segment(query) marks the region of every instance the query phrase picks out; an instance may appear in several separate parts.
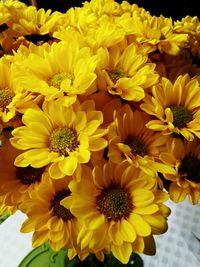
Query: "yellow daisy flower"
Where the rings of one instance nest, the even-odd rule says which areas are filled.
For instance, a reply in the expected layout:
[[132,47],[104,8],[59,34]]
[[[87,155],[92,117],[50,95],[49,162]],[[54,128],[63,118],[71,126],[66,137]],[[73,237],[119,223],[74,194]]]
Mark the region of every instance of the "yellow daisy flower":
[[35,107],[37,102],[40,100],[38,99],[36,94],[31,93],[33,94],[27,92],[22,89],[24,88],[17,88],[13,81],[14,73],[13,75],[12,63],[7,58],[3,57],[0,61],[0,78],[1,82],[0,87],[0,120],[4,123],[6,123],[12,119],[16,116],[18,112],[23,113],[24,109],[28,108],[29,107]]
[[116,112],[114,118],[114,122],[109,126],[108,139],[109,143],[109,147],[108,156],[111,161],[117,164],[121,162],[125,159],[127,159],[129,163],[136,167],[140,167],[143,171],[151,175],[156,172],[158,171],[162,173],[169,173],[174,172],[173,169],[157,162],[158,156],[161,151],[165,149],[165,144],[168,137],[158,134],[153,131],[146,128],[146,123],[150,120],[150,116],[143,112],[136,110],[133,112],[129,105],[125,105]]
[[199,140],[195,139],[194,141],[190,142],[184,142],[179,138],[175,139],[173,138],[168,145],[168,151],[160,153],[160,159],[166,164],[173,167],[177,172],[173,175],[164,174],[164,177],[171,182],[169,189],[169,193],[170,197],[173,201],[177,203],[183,201],[187,196],[192,204],[197,204],[200,198],[200,145]]
[[194,59],[197,58],[198,61],[200,58],[200,47],[199,49],[200,43],[200,22],[198,17],[197,16],[191,17],[192,16],[187,16],[181,19],[183,20],[180,21],[175,21],[174,23],[174,27],[177,32],[186,33],[188,34],[189,38],[187,49],[189,49],[191,54]]
[[62,24],[62,20],[63,14],[57,11],[53,12],[50,9],[46,11],[42,8],[38,9],[34,6],[29,6],[25,8],[24,8],[20,15],[13,23],[11,29],[15,31],[16,32],[18,36],[23,36],[29,41],[39,44],[42,42],[49,41],[53,40],[52,35],[53,32],[58,29],[61,24]]
[[[82,221],[84,225],[80,231],[77,239],[81,249],[87,247],[96,252],[106,249],[112,252],[115,257],[125,264],[127,263],[133,251],[140,252],[144,252],[145,246],[145,242],[152,240],[152,235],[164,233],[167,229],[167,225],[166,218],[169,214],[169,209],[162,203],[169,198],[167,193],[155,189],[155,179],[144,173],[139,169],[129,165],[126,161],[118,165],[114,165],[110,163],[104,165],[103,168],[95,167],[92,171],[88,166],[83,166],[81,182],[72,181],[69,185],[72,195],[61,201],[61,204],[70,209],[71,213]],[[153,242],[148,245],[153,247]]]
[[111,95],[118,95],[122,98],[129,101],[139,101],[144,98],[145,94],[145,90],[154,85],[158,82],[158,74],[156,74],[154,70],[156,65],[152,63],[148,63],[148,55],[144,53],[143,46],[140,47],[134,43],[126,47],[122,52],[120,46],[114,46],[109,49],[103,48],[99,48],[98,53],[100,62],[98,64],[97,75],[98,73],[97,81],[97,85],[99,89],[108,91]]
[[116,23],[115,25],[112,20],[111,22],[110,17],[102,17],[96,27],[90,27],[87,32],[86,35],[85,40],[88,45],[89,46],[95,51],[99,48],[101,47],[108,48],[113,46],[120,42],[124,39],[126,31]]
[[61,178],[67,175],[72,175],[79,166],[79,164],[89,162],[92,151],[98,151],[104,149],[107,145],[107,141],[102,137],[107,133],[107,129],[100,129],[99,127],[103,121],[103,113],[95,110],[94,103],[93,101],[86,101],[79,105],[78,101],[74,106],[68,108],[61,105],[59,101],[53,101],[51,102],[44,102],[43,106],[43,110],[38,110],[28,109],[23,116],[22,119],[24,126],[14,129],[12,133],[14,137],[11,138],[11,142],[16,149],[27,150],[18,156],[15,161],[15,165],[19,167],[25,167],[29,165],[35,168],[43,167],[50,164],[49,171],[50,176],[54,178]]
[[65,246],[68,248],[76,248],[76,242],[77,236],[79,229],[79,224],[75,217],[71,213],[68,209],[64,208],[60,203],[60,201],[70,195],[70,191],[68,188],[69,179],[67,178],[62,179],[58,180],[51,180],[49,177],[49,180],[40,184],[40,186],[31,194],[31,198],[27,200],[20,205],[19,209],[27,215],[28,217],[22,225],[21,232],[25,233],[33,231],[32,242],[33,247],[36,247],[48,242],[51,246],[54,251],[58,251]]
[[46,51],[46,47],[44,47],[44,57],[42,54],[38,55],[34,53],[29,55],[24,62],[23,67],[19,67],[15,68],[15,77],[14,82],[28,91],[39,93],[44,96],[46,100],[50,100],[58,98],[62,98],[65,105],[70,105],[76,101],[77,95],[86,93],[88,94],[96,90],[95,83],[96,76],[95,71],[97,63],[97,57],[92,55],[89,47],[80,48],[78,42],[74,40],[74,42],[70,43],[64,42],[54,43],[51,47],[50,51]]
[[155,131],[162,131],[162,134],[167,135],[173,133],[180,134],[189,141],[193,140],[195,135],[200,139],[200,126],[199,122],[200,118],[200,87],[198,81],[194,79],[190,79],[189,75],[185,74],[184,76],[180,75],[173,84],[166,78],[162,78],[162,80],[160,84],[153,87],[152,92],[153,97],[147,96],[143,101],[145,102],[139,107],[147,113],[154,116],[155,118],[146,124],[147,127]]
[[83,3],[83,9],[89,9],[87,10],[93,13],[99,18],[100,18],[105,15],[112,16],[120,16],[121,14],[121,8],[120,4],[113,0],[90,0],[92,1],[88,2],[87,1]]
[[34,168],[30,166],[24,167],[16,167],[14,164],[15,158],[22,152],[12,147],[8,139],[4,135],[1,139],[2,143],[2,147],[0,149],[1,174],[0,181],[0,194],[3,199],[4,204],[7,206],[12,206],[18,209],[18,205],[24,201],[32,191],[36,190],[37,187],[44,178],[43,175],[45,171],[45,167],[39,168]]

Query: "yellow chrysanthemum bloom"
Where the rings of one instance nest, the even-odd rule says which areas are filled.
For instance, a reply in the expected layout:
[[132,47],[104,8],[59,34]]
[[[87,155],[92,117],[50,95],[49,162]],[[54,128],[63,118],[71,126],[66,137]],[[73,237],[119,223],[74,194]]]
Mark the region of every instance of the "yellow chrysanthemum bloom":
[[39,100],[36,94],[31,94],[23,90],[23,88],[17,88],[13,81],[14,76],[11,61],[4,57],[0,60],[0,81],[1,79],[0,88],[0,120],[4,123],[6,123],[12,119],[16,116],[18,112],[23,113],[24,109],[28,108],[29,107],[34,107]]
[[41,40],[37,40],[40,41],[44,41],[48,34],[50,34],[49,36],[49,40],[51,40],[51,34],[62,24],[62,20],[63,14],[59,12],[56,11],[52,13],[50,9],[46,11],[42,8],[38,9],[34,6],[29,6],[25,8],[24,8],[20,15],[20,17],[13,22],[12,29],[17,32],[19,36],[23,36],[29,40],[34,42],[37,35],[42,35]]
[[21,232],[25,233],[30,232],[34,232],[32,238],[32,244],[34,248],[41,245],[48,241],[54,251],[58,251],[65,246],[73,249],[77,247],[76,242],[77,237],[79,229],[79,224],[75,217],[71,213],[68,209],[64,208],[60,203],[60,201],[70,195],[70,191],[68,188],[69,179],[66,178],[58,180],[54,180],[52,181],[49,177],[49,181],[40,184],[40,186],[31,194],[31,198],[28,199],[19,206],[20,210],[25,213],[28,217],[22,225]]
[[78,42],[74,40],[72,43],[62,42],[52,44],[51,49],[47,51],[45,46],[44,49],[44,57],[42,54],[38,55],[34,53],[29,55],[24,62],[23,67],[19,67],[15,68],[15,81],[16,85],[21,86],[27,90],[32,92],[39,93],[44,96],[45,96],[46,100],[52,100],[57,98],[61,98],[65,105],[70,105],[76,101],[77,95],[82,94],[88,94],[96,90],[95,83],[96,76],[95,71],[97,63],[97,57],[93,56],[89,47],[80,48]]
[[170,197],[173,201],[177,203],[183,201],[187,196],[192,204],[197,204],[200,198],[200,145],[199,140],[195,139],[194,141],[190,142],[184,142],[178,138],[172,140],[168,145],[168,151],[160,153],[160,159],[166,164],[173,167],[176,171],[175,175],[169,175],[167,174],[163,176],[172,182],[169,187],[169,193]]
[[199,122],[200,118],[200,87],[198,81],[194,79],[190,79],[189,75],[185,74],[184,76],[180,75],[173,84],[166,78],[162,78],[162,80],[160,84],[153,87],[152,90],[152,96],[147,96],[143,101],[145,102],[139,107],[147,113],[154,116],[155,118],[146,124],[147,127],[155,131],[161,131],[163,135],[168,135],[174,133],[183,135],[189,142],[194,139],[195,135],[200,139],[200,126]]
[[145,89],[147,89],[154,85],[158,82],[158,74],[154,70],[156,65],[148,62],[148,55],[144,53],[143,46],[140,47],[134,43],[126,47],[122,52],[120,46],[114,46],[109,49],[100,48],[98,51],[99,59],[97,74],[98,74],[97,81],[97,85],[99,89],[103,90],[107,90],[110,94],[114,95],[118,95],[122,98],[129,101],[139,101],[144,98],[145,94]]
[[189,49],[191,53],[193,58],[197,58],[198,61],[200,58],[200,22],[198,17],[196,16],[192,17],[190,16],[186,16],[180,21],[175,21],[174,23],[174,27],[177,32],[187,33],[189,37],[189,41],[188,48]]
[[92,13],[93,13],[99,18],[100,18],[106,15],[111,16],[109,17],[116,16],[120,16],[121,14],[121,8],[120,4],[113,0],[90,0],[92,1],[88,2],[87,1],[83,3],[83,10],[86,9]]
[[15,165],[19,167],[25,167],[29,165],[35,168],[43,167],[50,164],[49,171],[50,176],[54,178],[61,178],[67,175],[72,175],[79,166],[79,164],[89,162],[92,151],[98,151],[104,149],[107,145],[107,141],[102,137],[107,133],[107,129],[99,129],[103,121],[103,113],[95,110],[94,103],[93,101],[85,101],[80,106],[77,102],[75,106],[67,108],[63,106],[57,101],[53,101],[51,102],[44,102],[43,106],[43,110],[38,110],[28,109],[22,117],[23,126],[14,129],[12,133],[14,137],[10,139],[14,147],[21,150],[28,150],[16,157]]
[[43,175],[45,171],[45,167],[38,168],[34,168],[30,166],[24,167],[16,167],[14,164],[15,158],[19,155],[21,151],[15,149],[11,145],[8,139],[4,136],[1,141],[3,143],[0,149],[1,174],[0,179],[0,194],[3,199],[6,206],[12,206],[18,209],[18,205],[24,201],[29,195],[32,191],[36,190],[37,187],[44,178]]
[[187,43],[188,39],[188,35],[185,33],[178,33],[174,31],[173,26],[173,22],[171,18],[166,18],[162,16],[158,17],[150,15],[148,11],[143,10],[142,9],[140,13],[136,8],[132,14],[124,12],[120,17],[116,17],[115,22],[123,28],[127,32],[128,37],[140,43],[144,43],[149,46],[154,48],[154,50],[158,49],[160,52],[164,52],[169,54],[176,55],[179,53],[181,47],[185,47]]
[[[84,223],[84,225],[78,235],[78,243],[81,249],[88,248],[96,252],[106,249],[112,252],[115,257],[125,264],[127,263],[132,252],[147,252],[144,247],[154,247],[152,235],[164,233],[167,229],[167,225],[166,218],[169,214],[169,209],[162,203],[168,199],[167,193],[155,189],[155,179],[144,173],[139,169],[129,165],[126,161],[118,165],[114,165],[110,163],[104,165],[103,168],[97,166],[92,170],[88,167],[83,165],[81,182],[72,181],[69,185],[72,195],[61,201],[61,204],[70,209],[70,212]],[[156,251],[150,251],[154,254]],[[150,240],[150,244],[145,244],[149,242]]]
[[168,137],[158,134],[153,131],[146,128],[146,123],[150,120],[150,116],[143,112],[136,110],[133,112],[129,105],[125,105],[116,112],[114,118],[114,122],[109,126],[108,139],[109,143],[109,147],[108,156],[111,161],[117,164],[121,162],[125,159],[127,159],[129,163],[135,166],[141,168],[145,172],[151,175],[158,171],[162,173],[169,173],[174,172],[173,169],[163,164],[156,162],[158,158],[159,153],[165,149],[165,144]]

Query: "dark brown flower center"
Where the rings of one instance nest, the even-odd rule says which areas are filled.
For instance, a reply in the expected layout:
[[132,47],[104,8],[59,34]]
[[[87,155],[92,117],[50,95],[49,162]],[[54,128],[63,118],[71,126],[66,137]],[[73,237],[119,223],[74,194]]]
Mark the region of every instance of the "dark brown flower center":
[[192,119],[192,114],[186,107],[182,106],[171,106],[170,108],[173,114],[173,122],[174,126],[179,128],[180,129],[187,126],[187,123],[191,121]]
[[7,106],[11,103],[13,96],[12,92],[9,90],[0,90],[0,109],[3,111],[5,111]]
[[126,75],[122,70],[118,69],[114,69],[107,71],[107,72],[109,76],[113,82],[114,83],[116,83],[118,79],[125,77]]
[[196,183],[200,183],[200,160],[198,158],[191,156],[187,156],[182,160],[181,164],[179,168],[179,172],[182,174],[186,174],[186,177],[187,179]]
[[118,185],[111,184],[108,188],[104,188],[99,196],[97,196],[96,201],[97,206],[100,212],[101,213],[105,215],[108,220],[112,220],[117,221],[123,218],[128,218],[133,208],[132,199],[131,200],[131,195],[127,190]]
[[57,152],[61,155],[67,156],[68,154],[66,150],[67,149],[70,151],[74,151],[79,146],[79,142],[77,138],[77,134],[75,130],[74,130],[70,128],[64,127],[62,128],[58,128],[54,130],[50,137],[49,147],[51,151]]
[[30,166],[26,166],[28,167],[16,167],[16,175],[17,179],[21,181],[23,184],[30,185],[36,182],[40,182],[41,180],[42,175],[44,171],[44,167],[40,168],[34,168]]
[[53,208],[54,215],[59,216],[57,217],[64,219],[62,220],[67,221],[72,219],[75,217],[71,214],[70,210],[61,205],[60,202],[62,200],[70,195],[70,191],[68,190],[61,190],[60,192],[59,190],[53,199],[51,203],[51,208]]
[[129,135],[124,142],[127,145],[131,148],[131,152],[135,155],[139,155],[142,156],[146,155],[146,148],[143,142],[142,142],[137,138],[131,135]]

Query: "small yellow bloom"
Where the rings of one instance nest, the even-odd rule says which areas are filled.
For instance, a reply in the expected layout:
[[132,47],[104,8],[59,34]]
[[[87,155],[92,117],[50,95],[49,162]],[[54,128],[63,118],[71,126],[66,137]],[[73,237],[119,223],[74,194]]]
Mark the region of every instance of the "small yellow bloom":
[[[110,250],[116,258],[126,265],[133,251],[140,252],[145,252],[145,242],[151,241],[151,247],[155,248],[152,235],[164,233],[167,229],[167,225],[166,218],[169,214],[169,209],[162,203],[169,198],[167,193],[155,189],[155,179],[144,173],[139,169],[129,165],[126,161],[117,165],[108,163],[101,167],[95,167],[92,171],[88,166],[83,166],[82,173],[82,177],[80,182],[72,181],[69,185],[72,195],[67,198],[62,200],[61,204],[68,208],[73,215],[81,220],[84,224],[78,235],[78,243],[81,249],[87,248],[96,252],[105,249]],[[162,210],[166,211],[165,216]],[[156,251],[150,251],[154,254]]]
[[28,217],[23,224],[21,230],[24,233],[33,232],[32,243],[33,247],[36,247],[48,242],[51,246],[54,251],[58,251],[65,246],[71,249],[77,248],[76,241],[79,229],[79,224],[75,217],[71,213],[71,212],[60,204],[60,201],[70,195],[70,191],[68,188],[69,179],[66,178],[58,180],[53,180],[53,182],[50,178],[45,182],[41,183],[39,187],[32,193],[31,198],[28,199],[20,205],[20,210],[25,213]]
[[189,75],[185,74],[184,76],[180,75],[173,84],[166,78],[162,78],[161,83],[153,87],[152,92],[152,97],[147,95],[140,107],[147,113],[154,116],[155,118],[146,124],[147,128],[151,129],[155,131],[161,131],[163,135],[168,135],[173,133],[180,134],[189,141],[193,140],[196,135],[200,139],[200,126],[199,122],[200,118],[200,87],[198,81],[194,79],[190,79]]
[[114,122],[110,124],[108,133],[109,147],[108,156],[112,162],[118,164],[125,159],[127,159],[129,163],[135,166],[141,168],[145,172],[151,174],[152,172],[156,173],[158,171],[162,173],[170,173],[175,171],[166,165],[157,162],[159,153],[163,150],[165,150],[165,144],[168,138],[167,136],[164,136],[146,128],[146,123],[150,120],[150,116],[143,112],[136,110],[133,112],[128,104],[125,105],[115,113]]
[[169,189],[169,194],[171,199],[176,203],[183,201],[187,196],[192,204],[197,204],[200,198],[200,146],[199,139],[195,139],[194,141],[190,142],[183,141],[178,138],[176,139],[172,139],[168,144],[168,151],[160,153],[160,159],[166,164],[174,168],[176,172],[175,174],[165,174],[164,177],[171,182]]
[[49,173],[52,178],[61,178],[67,175],[72,175],[79,166],[80,164],[89,162],[92,152],[104,149],[107,145],[107,141],[102,137],[107,133],[107,129],[102,129],[99,127],[103,121],[103,116],[102,112],[94,110],[94,101],[84,101],[81,105],[77,102],[74,106],[68,108],[61,105],[59,101],[44,102],[42,110],[38,110],[28,109],[23,116],[22,120],[24,125],[13,130],[13,138],[11,138],[11,142],[16,149],[27,150],[18,156],[15,161],[15,165],[19,167],[25,167],[29,165],[35,168],[39,168],[49,165]]
[[145,90],[156,84],[158,81],[158,74],[154,70],[156,65],[148,62],[148,55],[144,52],[143,48],[134,43],[126,47],[122,52],[120,46],[114,46],[109,49],[100,48],[98,51],[99,60],[97,72],[98,75],[97,80],[97,84],[99,89],[108,91],[110,94],[119,96],[125,100],[132,101],[139,101],[144,98],[145,94]]
[[93,56],[89,47],[80,48],[78,42],[74,40],[75,41],[70,43],[62,42],[52,44],[50,49],[42,48],[45,52],[39,54],[31,53],[24,61],[23,66],[16,66],[15,71],[15,78],[14,82],[19,86],[24,88],[29,91],[43,95],[47,101],[59,98],[62,99],[64,104],[68,106],[75,102],[78,95],[91,93],[96,90],[95,84],[96,76],[95,71],[97,63],[97,57]]

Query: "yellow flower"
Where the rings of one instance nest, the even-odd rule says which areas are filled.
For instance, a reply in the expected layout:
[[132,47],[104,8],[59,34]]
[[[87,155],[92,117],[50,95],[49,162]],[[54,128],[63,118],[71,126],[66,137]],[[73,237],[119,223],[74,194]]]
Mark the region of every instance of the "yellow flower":
[[68,209],[64,208],[60,203],[60,201],[70,195],[70,191],[68,188],[69,179],[67,178],[62,179],[58,180],[52,180],[50,179],[45,182],[41,183],[39,187],[31,194],[31,198],[28,199],[19,206],[20,210],[25,213],[28,217],[22,225],[21,232],[25,233],[34,231],[32,239],[32,243],[33,247],[39,246],[48,241],[54,251],[58,251],[65,246],[72,249],[76,247],[76,240],[79,228],[79,224],[75,217],[71,213]]
[[110,163],[105,164],[102,169],[98,166],[91,170],[88,166],[83,166],[82,171],[82,177],[80,182],[72,181],[69,185],[72,195],[61,201],[62,205],[70,209],[71,213],[82,221],[84,225],[78,235],[78,243],[81,249],[89,248],[91,250],[96,252],[106,249],[112,252],[115,257],[125,264],[127,263],[133,251],[140,252],[147,252],[144,248],[150,246],[154,247],[154,244],[152,235],[164,233],[167,229],[167,225],[166,218],[169,214],[169,209],[162,203],[169,198],[167,193],[155,189],[155,179],[144,173],[139,169],[129,165],[126,161],[118,165],[114,165]]
[[39,93],[44,96],[45,96],[46,100],[50,100],[58,98],[61,98],[66,105],[70,105],[76,101],[77,95],[86,93],[88,94],[96,90],[95,83],[96,76],[95,71],[97,60],[96,56],[93,56],[89,47],[80,48],[78,42],[76,41],[70,43],[62,42],[52,44],[51,49],[47,51],[45,46],[44,49],[44,57],[40,51],[40,55],[34,53],[29,55],[24,62],[23,67],[15,67],[15,81],[16,85],[21,86],[27,90],[32,92]]
[[45,38],[49,37],[49,40],[51,40],[51,34],[61,25],[62,21],[63,14],[57,11],[52,13],[50,9],[46,11],[42,8],[38,9],[34,6],[29,6],[25,8],[24,8],[20,15],[13,23],[11,28],[18,33],[19,36],[23,36],[29,40],[34,42],[36,37],[42,34],[41,38],[41,42],[43,39],[45,42]]
[[12,63],[5,57],[0,60],[0,78],[1,82],[0,87],[0,119],[3,123],[7,123],[8,122],[16,116],[18,112],[23,113],[24,109],[32,107],[33,108],[38,101],[37,95],[32,93],[32,94],[27,92],[29,91],[24,91],[23,88],[17,88],[13,81],[14,73],[13,75]]
[[194,141],[190,142],[184,142],[178,138],[177,139],[173,139],[169,142],[167,151],[160,154],[160,159],[166,164],[172,167],[176,170],[176,174],[172,175],[165,174],[164,177],[171,182],[169,189],[169,193],[170,197],[173,201],[177,203],[183,201],[187,196],[192,204],[197,204],[200,198],[200,145],[199,140],[195,139]]
[[148,55],[144,51],[143,47],[136,45],[134,43],[126,47],[122,52],[120,46],[114,46],[109,49],[100,48],[98,51],[99,59],[97,74],[98,74],[97,83],[99,89],[103,90],[107,90],[110,94],[114,95],[118,95],[122,98],[129,101],[139,101],[144,98],[145,94],[145,90],[152,86],[156,84],[158,80],[158,74],[156,74],[154,70],[156,65],[152,63],[148,63]]
[[14,165],[14,161],[21,151],[18,150],[12,147],[8,139],[4,135],[1,141],[2,141],[2,146],[0,149],[1,174],[0,181],[0,194],[3,199],[3,203],[7,206],[11,206],[16,209],[19,205],[21,203],[27,198],[32,191],[36,190],[37,187],[44,178],[45,169],[44,167],[40,168],[34,168],[30,166],[24,167],[17,167]]
[[144,99],[144,103],[139,107],[143,110],[156,118],[146,124],[147,128],[157,131],[161,131],[163,135],[168,135],[173,133],[180,134],[189,141],[193,140],[195,135],[200,139],[200,126],[199,122],[200,118],[200,87],[198,81],[194,79],[190,79],[189,75],[185,74],[184,76],[180,75],[173,84],[166,78],[162,78],[162,80],[160,84],[153,87],[152,92],[153,97],[148,96]]
[[187,48],[190,52],[194,60],[196,57],[198,61],[200,58],[200,47],[199,49],[200,43],[200,22],[198,17],[197,16],[191,17],[192,16],[187,16],[181,19],[183,20],[180,21],[175,21],[174,23],[174,27],[176,31],[176,32],[187,33],[189,37],[189,39]]
[[111,22],[110,17],[103,17],[97,25],[97,27],[90,27],[87,32],[85,40],[88,45],[94,50],[96,50],[101,47],[107,48],[115,45],[123,40],[125,36],[125,30],[116,23],[115,25],[112,20]]
[[167,140],[167,137],[160,134],[158,134],[153,131],[146,128],[145,124],[150,120],[150,116],[143,112],[136,110],[133,112],[129,105],[125,105],[116,112],[114,118],[114,122],[110,125],[108,134],[109,146],[108,156],[112,162],[118,164],[125,159],[127,159],[129,163],[134,165],[136,167],[140,167],[143,171],[152,175],[151,173],[158,171],[162,173],[169,173],[173,172],[173,169],[160,163],[156,161],[160,152],[165,149],[165,144]]
[[43,110],[38,110],[28,109],[23,116],[22,120],[24,124],[24,126],[14,129],[12,133],[14,137],[10,139],[14,147],[21,150],[27,150],[18,156],[15,161],[15,165],[19,167],[25,167],[29,165],[35,168],[43,167],[50,164],[49,173],[52,178],[61,178],[67,175],[72,175],[79,166],[79,164],[89,162],[92,151],[98,151],[104,149],[107,145],[107,141],[102,137],[107,133],[107,129],[100,129],[99,127],[103,121],[103,115],[100,111],[96,111],[92,100],[83,102],[80,106],[78,102],[72,107],[67,108],[61,105],[59,101],[44,102],[43,106]]

